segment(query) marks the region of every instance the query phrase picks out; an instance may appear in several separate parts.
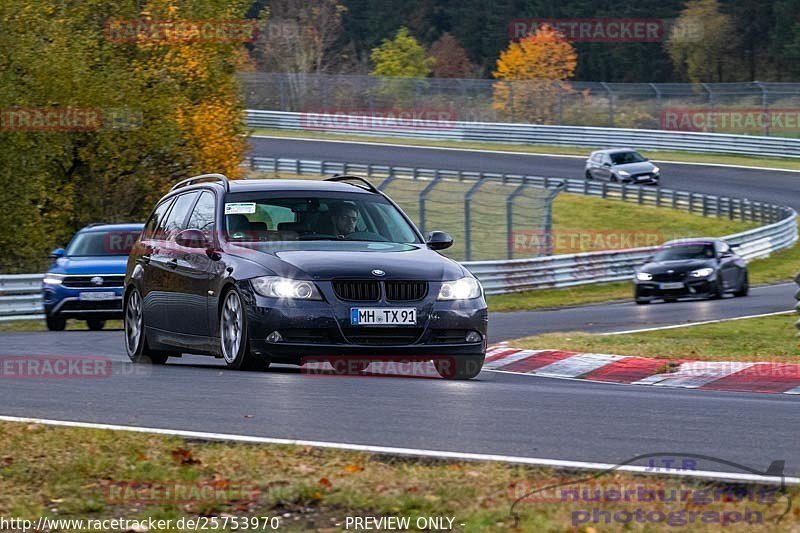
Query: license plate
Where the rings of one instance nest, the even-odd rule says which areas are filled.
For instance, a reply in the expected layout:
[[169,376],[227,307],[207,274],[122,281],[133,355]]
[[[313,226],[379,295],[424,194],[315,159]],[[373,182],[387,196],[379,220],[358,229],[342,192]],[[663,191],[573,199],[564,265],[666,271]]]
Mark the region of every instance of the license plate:
[[684,284],[681,282],[674,282],[670,283],[661,283],[659,288],[668,290],[673,289],[680,289],[684,288]]
[[638,182],[639,181],[647,181],[652,179],[651,175],[647,174],[645,175],[641,175],[636,178]]
[[116,292],[98,291],[100,292],[83,292],[79,293],[79,300],[84,301],[94,301],[113,300],[117,298]]
[[416,308],[351,308],[351,325],[416,325],[417,321],[416,316]]

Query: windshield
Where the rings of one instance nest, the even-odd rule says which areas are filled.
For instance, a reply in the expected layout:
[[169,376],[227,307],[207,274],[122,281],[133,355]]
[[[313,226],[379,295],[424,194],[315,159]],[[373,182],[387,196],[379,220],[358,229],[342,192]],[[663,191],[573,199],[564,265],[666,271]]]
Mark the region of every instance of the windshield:
[[347,240],[352,241],[406,243],[416,243],[420,242],[412,227],[393,205],[380,196],[366,195],[339,194],[328,196],[273,196],[254,198],[250,195],[231,195],[225,203],[225,228],[228,240],[236,242]]
[[654,255],[654,261],[668,261],[698,259],[710,259],[715,257],[714,246],[709,243],[696,243],[692,244],[671,246],[663,248]]
[[129,254],[140,233],[139,231],[93,231],[79,233],[73,238],[66,251],[66,255],[74,257],[103,256],[125,256]]
[[648,160],[636,151],[632,151],[630,152],[621,152],[611,153],[610,156],[613,165],[621,165],[625,164],[643,162]]

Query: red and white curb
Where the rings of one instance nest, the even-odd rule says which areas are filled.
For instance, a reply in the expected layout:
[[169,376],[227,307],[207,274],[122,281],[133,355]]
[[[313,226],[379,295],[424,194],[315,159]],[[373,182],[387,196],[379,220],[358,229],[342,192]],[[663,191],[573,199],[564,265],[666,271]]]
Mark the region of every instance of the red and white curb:
[[674,360],[593,353],[583,353],[555,350],[525,350],[511,347],[504,342],[488,348],[484,370],[561,378],[582,379],[593,381],[662,387],[691,388],[705,390],[774,393],[800,395],[800,364],[790,363]]

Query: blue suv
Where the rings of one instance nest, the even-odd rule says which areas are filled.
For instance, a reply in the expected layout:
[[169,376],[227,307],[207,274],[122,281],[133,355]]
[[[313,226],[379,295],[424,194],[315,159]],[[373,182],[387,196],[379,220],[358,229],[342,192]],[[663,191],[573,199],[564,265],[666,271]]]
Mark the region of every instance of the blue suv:
[[85,319],[90,330],[99,330],[103,328],[107,319],[122,319],[122,302],[123,284],[129,252],[143,230],[143,224],[92,224],[76,233],[66,249],[58,248],[51,253],[54,262],[44,277],[42,287],[46,324],[50,331],[63,331],[67,318]]

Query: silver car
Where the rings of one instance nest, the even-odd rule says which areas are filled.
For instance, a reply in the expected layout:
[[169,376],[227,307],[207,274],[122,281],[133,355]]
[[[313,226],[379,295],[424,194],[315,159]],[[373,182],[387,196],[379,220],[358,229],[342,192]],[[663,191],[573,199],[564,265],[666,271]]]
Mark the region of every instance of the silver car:
[[646,158],[636,151],[631,149],[607,149],[592,152],[586,162],[585,173],[585,179],[604,179],[614,182],[621,182],[639,184],[649,184],[658,185],[660,181],[660,169]]

